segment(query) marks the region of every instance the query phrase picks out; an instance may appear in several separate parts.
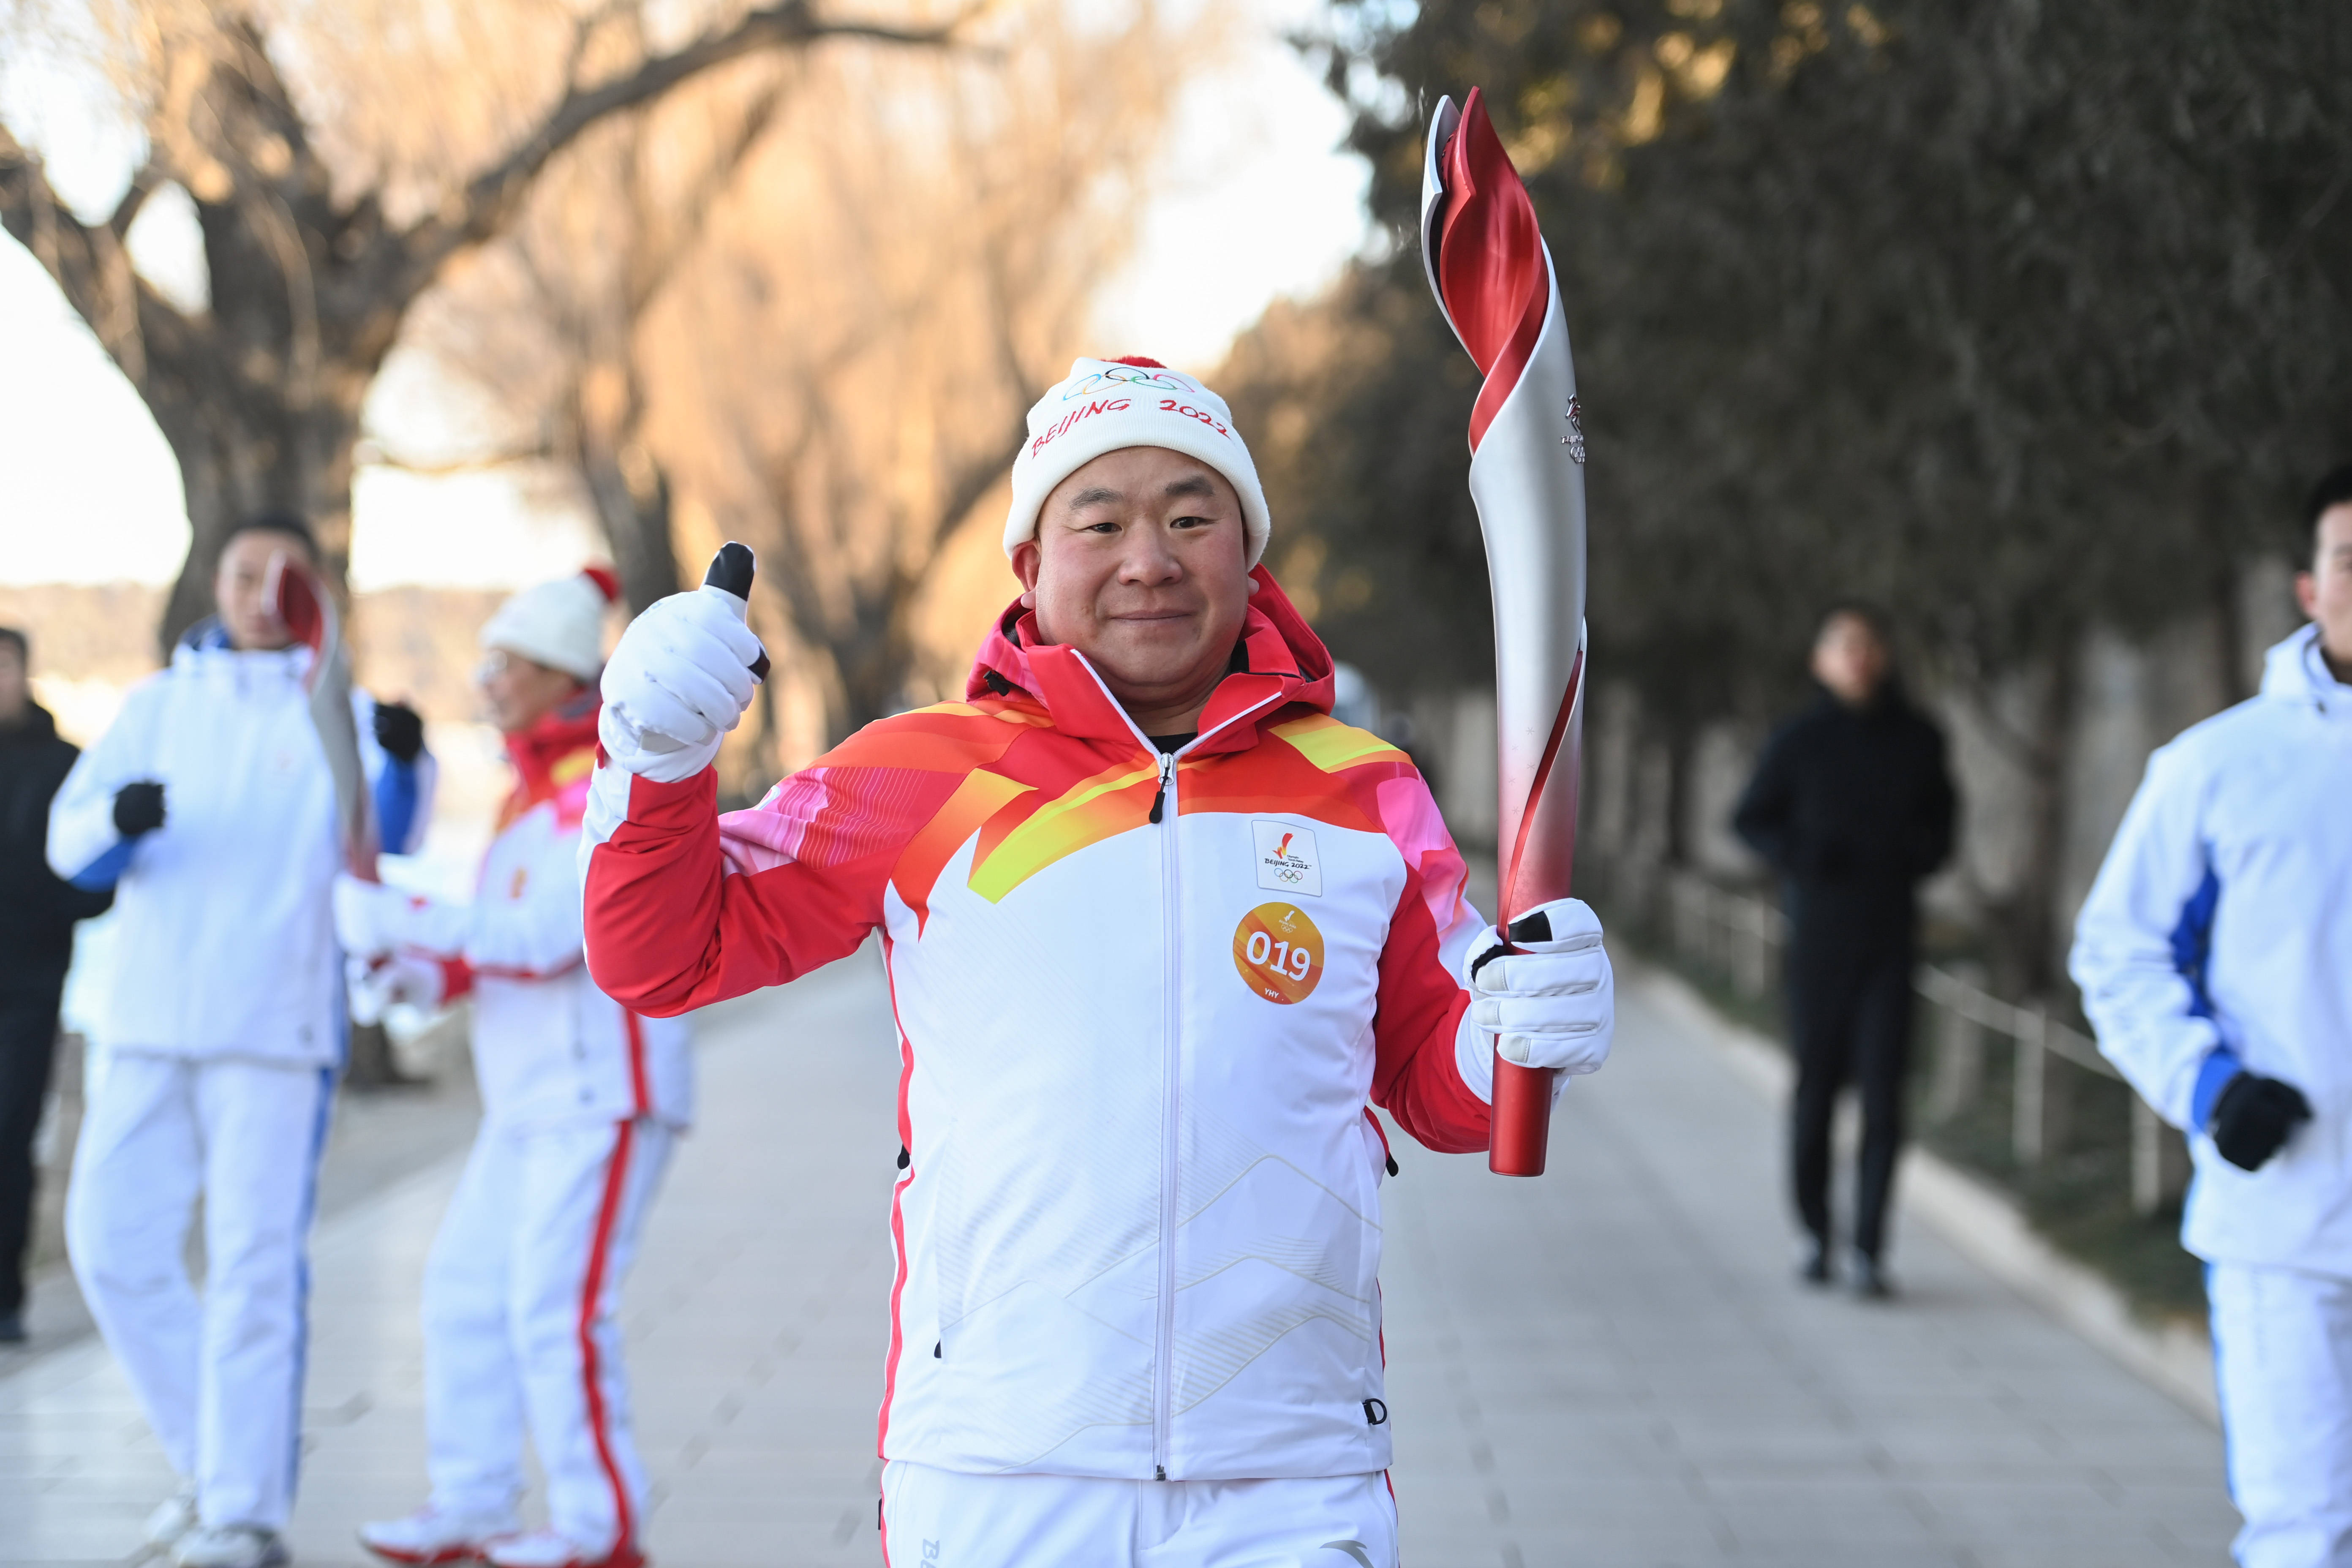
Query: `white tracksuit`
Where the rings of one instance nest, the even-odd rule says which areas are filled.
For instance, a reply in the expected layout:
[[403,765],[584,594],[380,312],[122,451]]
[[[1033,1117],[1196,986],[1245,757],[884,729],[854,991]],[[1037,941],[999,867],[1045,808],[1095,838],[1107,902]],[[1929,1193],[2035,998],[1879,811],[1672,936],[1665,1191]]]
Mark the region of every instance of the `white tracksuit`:
[[[291,1505],[297,1466],[305,1339],[306,1237],[344,1034],[330,889],[341,860],[330,773],[301,683],[308,650],[241,654],[200,631],[164,670],[131,692],[114,725],[77,763],[52,805],[47,856],[57,872],[85,886],[117,885],[119,969],[92,1040],[98,1064],[67,1205],[68,1250],[87,1300],[176,1471],[194,1481],[203,1522],[282,1527]],[[166,822],[129,843],[113,827],[113,797],[123,784],[146,778],[164,784]],[[383,808],[400,786],[404,815],[429,785],[430,766],[391,764],[373,745],[361,697],[362,750]],[[198,1195],[204,1197],[207,1281],[200,1302],[184,1269],[182,1245]]]
[[[2335,681],[2321,660],[2315,626],[2271,649],[2261,694],[2189,730],[2155,753],[2080,917],[2071,966],[2105,1051],[2161,1116],[2190,1131],[2196,1173],[2184,1216],[2183,1245],[2206,1260],[2232,1493],[2247,1521],[2234,1550],[2245,1568],[2352,1568],[2352,688]],[[2294,1084],[2315,1113],[2260,1170],[2249,1173],[2222,1160],[2203,1130],[2220,1089],[2240,1068]]]
[[532,752],[529,738],[511,746],[527,784],[483,863],[476,901],[468,906],[416,902],[384,912],[379,929],[405,954],[435,958],[474,995],[473,1050],[485,1108],[482,1127],[428,1261],[424,1295],[429,1471],[435,1508],[477,1516],[510,1515],[523,1488],[522,1441],[527,1429],[547,1477],[551,1526],[596,1551],[637,1536],[646,1482],[633,1440],[617,1311],[620,1286],[676,1136],[691,1119],[690,1026],[632,1015],[596,990],[584,966],[578,838],[593,754],[593,727],[572,750]]

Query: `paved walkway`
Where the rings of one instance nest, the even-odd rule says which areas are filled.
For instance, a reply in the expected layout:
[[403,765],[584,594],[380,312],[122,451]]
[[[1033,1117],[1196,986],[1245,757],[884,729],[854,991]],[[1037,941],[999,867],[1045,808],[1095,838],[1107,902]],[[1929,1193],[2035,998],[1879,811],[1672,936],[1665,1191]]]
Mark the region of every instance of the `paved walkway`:
[[[1777,1116],[1637,978],[1628,978],[1616,1060],[1565,1103],[1547,1177],[1519,1184],[1400,1143],[1402,1175],[1388,1186],[1387,1344],[1407,1563],[1413,1568],[1737,1564],[1795,1568],[2222,1563],[2234,1518],[2221,1489],[2219,1436],[1912,1226],[1899,1237],[1906,1300],[1878,1308],[1800,1290],[1776,1178]],[[641,1437],[657,1483],[650,1546],[667,1568],[876,1563],[872,1440],[890,1264],[882,1223],[898,1144],[891,1124],[894,1063],[878,969],[868,953],[776,994],[714,1009],[703,1024],[703,1117],[656,1213],[628,1304]],[[303,1564],[354,1563],[353,1523],[411,1507],[422,1486],[416,1277],[456,1167],[446,1158],[322,1221],[317,1240],[309,1458],[294,1542]],[[103,1348],[84,1339],[0,1373],[0,1563],[138,1562],[137,1526],[171,1481]]]

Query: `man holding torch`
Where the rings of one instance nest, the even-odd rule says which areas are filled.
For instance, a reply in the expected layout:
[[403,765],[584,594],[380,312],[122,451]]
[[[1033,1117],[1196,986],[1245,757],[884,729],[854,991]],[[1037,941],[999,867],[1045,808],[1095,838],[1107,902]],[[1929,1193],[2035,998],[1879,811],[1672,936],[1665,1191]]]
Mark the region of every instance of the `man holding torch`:
[[[427,815],[434,768],[415,711],[352,693],[340,642],[329,634],[313,534],[299,516],[263,513],[230,531],[214,579],[217,615],[190,628],[165,669],[131,690],[108,732],[76,762],[50,808],[47,850],[51,868],[76,887],[116,889],[118,973],[99,1021],[88,1110],[79,1133],[65,1219],[69,1256],[93,1316],[184,1487],[150,1519],[148,1537],[183,1568],[268,1568],[289,1560],[283,1537],[299,1469],[310,1220],[318,1169],[345,1043],[331,891],[339,867],[373,859],[375,843],[406,849]],[[184,1244],[200,1202],[206,1267],[201,1294],[188,1276]],[[311,643],[287,613],[296,601],[310,605]]]
[[899,1176],[888,1225],[898,1258],[879,1437],[885,1560],[980,1568],[1250,1560],[1390,1568],[1396,1552],[1377,1280],[1386,1136],[1368,1100],[1437,1151],[1486,1148],[1496,1058],[1577,1074],[1601,1065],[1613,1025],[1609,965],[1591,911],[1570,899],[1546,902],[1512,955],[1463,898],[1464,865],[1425,785],[1402,752],[1331,718],[1332,660],[1261,563],[1271,525],[1253,463],[1222,399],[1150,360],[1079,360],[1030,414],[1003,542],[1023,589],[979,652],[963,699],[871,724],[745,812],[719,816],[711,759],[752,696],[761,648],[724,586],[663,600],[631,626],[604,675],[603,750],[586,816],[587,952],[597,984],[628,1007],[664,1016],[792,979],[881,936],[901,1056]]

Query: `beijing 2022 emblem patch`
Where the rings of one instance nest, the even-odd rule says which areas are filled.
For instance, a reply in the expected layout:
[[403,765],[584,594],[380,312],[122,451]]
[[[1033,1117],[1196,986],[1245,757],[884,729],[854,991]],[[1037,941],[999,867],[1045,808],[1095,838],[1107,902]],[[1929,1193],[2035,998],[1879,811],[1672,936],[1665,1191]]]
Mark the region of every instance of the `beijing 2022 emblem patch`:
[[1278,821],[1253,820],[1252,826],[1257,886],[1267,890],[1314,897],[1323,895],[1320,865],[1314,831]]

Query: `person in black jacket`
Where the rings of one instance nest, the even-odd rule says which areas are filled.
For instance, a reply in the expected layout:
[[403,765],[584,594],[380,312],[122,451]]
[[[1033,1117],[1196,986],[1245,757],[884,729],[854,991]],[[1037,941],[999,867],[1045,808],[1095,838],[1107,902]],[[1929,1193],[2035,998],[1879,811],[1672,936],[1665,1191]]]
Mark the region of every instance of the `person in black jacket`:
[[1945,861],[1952,846],[1955,803],[1941,732],[1906,701],[1894,676],[1886,622],[1870,607],[1843,605],[1823,618],[1811,660],[1822,697],[1773,733],[1735,814],[1735,830],[1782,877],[1791,929],[1787,980],[1797,1079],[1792,1110],[1792,1176],[1797,1210],[1812,1244],[1803,1274],[1815,1284],[1832,1279],[1833,1252],[1828,1199],[1832,1116],[1839,1090],[1850,1079],[1858,1086],[1864,1120],[1854,1205],[1853,1284],[1866,1297],[1891,1293],[1881,1262],[1892,1177],[1902,1138],[1916,944],[1916,886]]
[[28,641],[21,631],[0,626],[0,1342],[22,1342],[26,1264],[36,1177],[31,1147],[47,1094],[53,1060],[63,984],[71,956],[73,923],[106,910],[112,894],[79,890],[53,875],[44,853],[50,802],[79,752],[57,734],[52,716],[29,696]]

